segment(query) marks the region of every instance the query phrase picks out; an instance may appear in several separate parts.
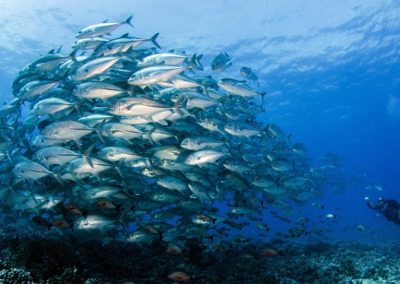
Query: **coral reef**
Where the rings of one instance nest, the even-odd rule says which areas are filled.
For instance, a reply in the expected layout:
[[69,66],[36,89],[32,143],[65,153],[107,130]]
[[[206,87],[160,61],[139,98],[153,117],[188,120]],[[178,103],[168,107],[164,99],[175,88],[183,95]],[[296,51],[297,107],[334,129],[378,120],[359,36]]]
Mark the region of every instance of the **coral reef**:
[[[185,283],[333,283],[351,284],[362,283],[400,283],[400,268],[397,244],[380,245],[364,244],[353,242],[323,243],[306,244],[302,243],[281,244],[277,243],[257,243],[233,240],[205,246],[200,239],[191,239],[182,247],[182,254],[168,254],[165,243],[158,241],[140,246],[136,244],[120,242],[111,242],[105,243],[100,241],[70,242],[53,238],[31,239],[3,239],[0,255],[0,283],[44,283],[48,284],[69,283],[93,284],[98,283],[175,283],[167,276],[176,271],[183,271],[192,277]],[[281,255],[266,257],[259,254],[265,247],[274,247],[282,251]]]

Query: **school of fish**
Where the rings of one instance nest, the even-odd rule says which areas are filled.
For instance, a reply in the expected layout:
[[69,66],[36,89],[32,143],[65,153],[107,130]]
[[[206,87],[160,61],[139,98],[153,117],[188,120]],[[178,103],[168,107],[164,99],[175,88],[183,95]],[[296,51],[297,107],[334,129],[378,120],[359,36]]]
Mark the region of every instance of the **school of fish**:
[[[259,90],[258,78],[250,67],[243,66],[232,78],[223,76],[232,69],[233,59],[224,51],[213,59],[210,71],[201,64],[202,55],[175,51],[163,51],[157,41],[158,33],[146,38],[133,37],[129,33],[118,36],[112,34],[120,27],[130,28],[132,17],[120,22],[104,22],[86,27],[78,32],[70,54],[66,55],[54,50],[38,58],[20,71],[13,83],[13,100],[0,107],[1,128],[0,133],[0,198],[14,207],[23,217],[31,220],[32,225],[86,237],[100,238],[111,236],[138,243],[161,239],[170,243],[169,249],[178,254],[180,241],[193,236],[215,235],[222,237],[229,235],[229,230],[242,227],[239,216],[255,222],[260,231],[267,232],[268,227],[263,220],[263,210],[270,207],[289,211],[292,204],[302,204],[322,194],[325,175],[323,169],[311,166],[304,145],[294,142],[275,124],[265,124],[257,120],[257,115],[264,112],[264,99],[268,94]],[[227,208],[224,212],[218,204],[225,204]]]

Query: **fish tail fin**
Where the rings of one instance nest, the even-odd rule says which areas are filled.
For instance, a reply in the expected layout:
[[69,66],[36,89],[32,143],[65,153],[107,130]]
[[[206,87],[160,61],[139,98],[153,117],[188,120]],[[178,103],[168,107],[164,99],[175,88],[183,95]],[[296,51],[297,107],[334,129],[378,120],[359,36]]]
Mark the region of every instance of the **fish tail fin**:
[[195,53],[190,60],[190,65],[194,68],[199,70],[204,71],[204,67],[202,65],[200,61],[203,56],[202,54],[198,55]]
[[262,105],[262,106],[265,112],[265,98],[266,92],[263,92],[259,95],[261,95]]
[[150,39],[150,40],[153,44],[154,45],[158,48],[161,49],[161,47],[156,40],[157,40],[157,38],[159,35],[159,33],[157,33],[153,35]]
[[187,100],[183,97],[185,96],[181,96],[174,104],[173,108],[175,112],[182,116],[186,115],[182,112],[182,105],[184,104],[185,108],[186,106]]
[[53,173],[52,176],[56,179],[58,183],[62,186],[64,185],[60,175],[59,173]]
[[69,55],[69,56],[74,63],[77,63],[78,62],[76,58],[77,56],[77,52],[80,50],[78,49],[74,49]]
[[105,123],[105,120],[104,120],[97,126],[96,126],[95,130],[101,142],[105,144],[106,143],[103,135],[103,127]]
[[132,27],[134,27],[131,22],[131,21],[133,17],[133,15],[129,16],[123,23],[123,24],[127,24]]
[[84,101],[81,101],[77,102],[77,103],[73,105],[73,108],[76,110],[80,117],[81,117],[83,116],[81,110],[81,105],[83,102]]
[[96,145],[96,143],[93,143],[92,145],[87,148],[83,154],[84,157],[88,163],[92,168],[94,168],[92,160],[90,156],[90,154],[91,154],[93,150]]
[[120,164],[117,164],[115,167],[115,168],[117,172],[123,180],[124,178],[125,180],[124,174],[123,176],[122,170]]
[[12,165],[14,165],[15,164],[13,160],[9,151],[6,151],[6,156],[8,160],[9,160]]
[[150,142],[150,143],[154,145],[154,144],[158,144],[160,143],[156,143],[153,139],[152,137],[153,133],[158,129],[156,127],[154,128],[153,129],[149,131],[148,135],[148,139]]
[[129,38],[129,33],[126,33],[121,36],[118,38]]

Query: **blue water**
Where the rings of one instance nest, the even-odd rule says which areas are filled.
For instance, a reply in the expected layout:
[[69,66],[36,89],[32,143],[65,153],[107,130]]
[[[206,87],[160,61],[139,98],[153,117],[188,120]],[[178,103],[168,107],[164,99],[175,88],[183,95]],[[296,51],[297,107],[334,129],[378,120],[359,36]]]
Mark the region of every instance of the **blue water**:
[[[209,66],[212,58],[221,50],[226,51],[234,58],[233,65],[227,73],[239,76],[239,68],[244,65],[252,67],[259,76],[261,89],[266,92],[266,114],[260,117],[263,121],[280,125],[286,133],[291,133],[293,141],[304,143],[314,159],[330,151],[340,157],[347,174],[347,189],[337,194],[328,189],[324,198],[320,202],[326,206],[322,211],[307,207],[299,209],[301,214],[322,220],[331,231],[329,238],[338,240],[349,238],[372,240],[383,235],[389,239],[398,234],[400,228],[380,217],[366,207],[363,197],[368,196],[374,200],[380,196],[400,200],[400,79],[400,52],[399,48],[400,32],[400,4],[396,1],[349,1],[345,4],[329,1],[304,1],[297,3],[290,1],[158,1],[69,1],[64,3],[49,1],[26,1],[0,4],[0,15],[4,20],[0,27],[0,53],[2,58],[0,66],[0,92],[2,101],[9,101],[11,83],[18,70],[41,54],[60,45],[70,46],[75,32],[81,27],[107,19],[120,20],[133,12],[137,36],[146,36],[160,31],[160,43],[165,49],[172,48],[205,54],[203,64]],[[331,222],[324,219],[324,214],[333,212],[338,215],[337,220]],[[361,233],[353,228],[358,224],[363,224],[372,233]],[[268,218],[270,227],[282,227],[281,222]],[[369,185],[380,185],[384,191],[364,189]],[[353,178],[360,179],[360,183],[351,182]]]

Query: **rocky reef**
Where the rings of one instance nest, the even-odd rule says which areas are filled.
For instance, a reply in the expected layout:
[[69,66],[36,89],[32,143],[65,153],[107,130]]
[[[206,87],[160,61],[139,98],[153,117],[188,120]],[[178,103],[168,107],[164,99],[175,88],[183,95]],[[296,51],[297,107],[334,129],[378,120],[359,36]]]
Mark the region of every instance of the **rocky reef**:
[[[283,243],[276,240],[269,243],[260,243],[238,238],[210,245],[199,239],[189,239],[177,254],[167,250],[168,244],[158,241],[141,245],[117,241],[84,241],[51,237],[27,237],[23,238],[7,237],[3,233],[0,245],[0,283],[44,283],[48,284],[99,283],[174,283],[178,282],[193,283],[347,283],[400,283],[400,266],[398,262],[400,251],[398,244],[375,245],[352,242],[325,243],[319,242],[310,244],[302,243]],[[189,279],[170,280],[169,275],[177,271],[184,272]],[[267,248],[278,250],[279,254],[273,256],[260,253]]]

